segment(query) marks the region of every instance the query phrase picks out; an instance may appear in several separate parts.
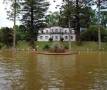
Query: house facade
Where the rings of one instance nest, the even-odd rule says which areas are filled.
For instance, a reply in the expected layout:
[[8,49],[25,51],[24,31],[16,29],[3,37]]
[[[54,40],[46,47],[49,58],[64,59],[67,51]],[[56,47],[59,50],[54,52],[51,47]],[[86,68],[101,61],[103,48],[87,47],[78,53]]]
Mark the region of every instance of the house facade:
[[63,41],[70,41],[68,40],[73,41],[77,40],[76,39],[76,36],[74,31],[71,27],[71,29],[69,32],[69,28],[65,28],[59,27],[58,26],[56,27],[44,28],[43,30],[39,30],[38,33],[38,34],[37,40],[40,41],[49,41],[50,38],[54,40],[52,41],[60,41],[61,38],[63,38]]

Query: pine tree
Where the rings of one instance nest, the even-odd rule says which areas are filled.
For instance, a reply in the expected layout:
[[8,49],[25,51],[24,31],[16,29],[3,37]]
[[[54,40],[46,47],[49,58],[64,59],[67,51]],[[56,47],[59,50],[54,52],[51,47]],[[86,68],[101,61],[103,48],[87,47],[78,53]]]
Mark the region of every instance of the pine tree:
[[22,12],[22,21],[21,19],[22,22],[26,27],[28,31],[28,39],[30,43],[30,46],[31,44],[32,48],[35,48],[35,46],[34,42],[37,38],[37,34],[38,30],[41,26],[42,25],[43,27],[44,22],[43,24],[44,20],[44,16],[48,8],[48,4],[49,6],[48,2],[47,2],[44,0],[25,0],[21,3],[22,7],[22,10],[21,8]]
[[64,2],[62,16],[63,16],[62,19],[62,23],[61,21],[62,25],[62,26],[67,27],[71,27],[75,29],[76,36],[76,40],[79,41],[80,41],[80,27],[88,27],[90,20],[90,11],[92,10],[89,6],[89,5],[91,2],[91,0],[63,0]]

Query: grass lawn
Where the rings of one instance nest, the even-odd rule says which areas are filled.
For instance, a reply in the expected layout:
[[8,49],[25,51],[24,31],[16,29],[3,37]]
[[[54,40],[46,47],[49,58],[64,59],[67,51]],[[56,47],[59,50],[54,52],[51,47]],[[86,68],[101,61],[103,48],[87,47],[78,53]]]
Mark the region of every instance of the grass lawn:
[[[82,51],[87,50],[98,50],[98,42],[82,42],[81,45],[77,45],[76,42],[71,42],[72,51],[73,50],[78,50]],[[43,50],[45,46],[48,46],[46,45],[51,46],[53,42],[35,42],[35,44],[36,44],[39,51]],[[18,41],[17,48],[21,49],[25,49],[30,48],[28,43],[24,41],[20,41],[19,43]],[[106,51],[107,49],[107,43],[102,43],[102,50]],[[68,42],[63,42],[62,44],[67,47],[69,46]]]

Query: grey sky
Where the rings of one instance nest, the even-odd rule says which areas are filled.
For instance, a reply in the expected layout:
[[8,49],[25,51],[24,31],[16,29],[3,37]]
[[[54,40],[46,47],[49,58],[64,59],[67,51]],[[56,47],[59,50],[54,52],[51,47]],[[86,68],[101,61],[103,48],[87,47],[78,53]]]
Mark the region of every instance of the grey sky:
[[[13,22],[8,20],[7,21],[7,16],[6,12],[5,7],[10,7],[8,6],[3,4],[3,0],[0,0],[0,28],[3,27],[7,27],[5,26],[12,27],[13,26]],[[59,10],[55,8],[57,4],[58,5],[61,5],[61,1],[63,0],[46,0],[49,1],[51,5],[50,6],[49,10],[47,11],[52,11],[53,12],[57,10]],[[54,2],[55,1],[57,2]],[[18,24],[18,23],[17,22],[17,24]]]
[[12,26],[12,22],[11,22],[5,18],[7,18],[7,17],[5,9],[6,6],[3,4],[3,0],[0,0],[0,27],[9,26],[9,27]]

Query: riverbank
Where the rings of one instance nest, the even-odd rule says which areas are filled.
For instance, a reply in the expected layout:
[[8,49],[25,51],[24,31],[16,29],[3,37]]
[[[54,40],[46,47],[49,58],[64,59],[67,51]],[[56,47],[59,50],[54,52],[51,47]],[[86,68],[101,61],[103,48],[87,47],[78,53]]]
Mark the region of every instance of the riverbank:
[[[72,51],[88,51],[86,50],[94,51],[99,50],[98,47],[98,42],[83,42],[79,45],[76,44],[76,42],[71,42]],[[40,51],[42,51],[47,48],[51,46],[53,42],[35,42],[37,46],[37,50]],[[29,47],[28,43],[26,42],[19,42],[17,46],[18,49],[28,49]],[[102,43],[101,48],[101,50],[106,51],[107,51],[107,43]],[[64,48],[68,48],[69,44],[68,46],[68,42],[63,42],[62,44],[66,47]]]
[[[76,44],[76,42],[71,42],[72,51],[98,51],[99,50],[98,47],[98,42],[83,42],[79,45]],[[36,46],[37,46],[37,50],[39,51],[43,51],[51,46],[53,42],[35,42]],[[16,49],[19,50],[27,50],[31,49],[28,43],[24,41],[21,41],[17,43]],[[107,41],[106,43],[102,43],[101,48],[102,51],[107,51]],[[62,42],[62,43],[65,47],[67,50],[69,45],[68,42]],[[6,48],[1,48],[4,49]]]

